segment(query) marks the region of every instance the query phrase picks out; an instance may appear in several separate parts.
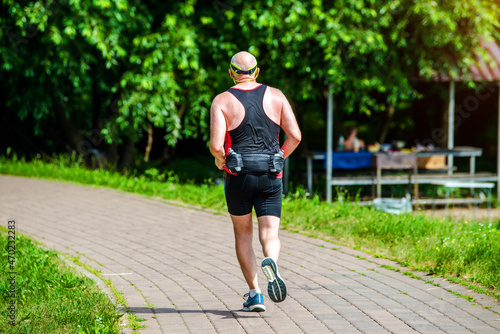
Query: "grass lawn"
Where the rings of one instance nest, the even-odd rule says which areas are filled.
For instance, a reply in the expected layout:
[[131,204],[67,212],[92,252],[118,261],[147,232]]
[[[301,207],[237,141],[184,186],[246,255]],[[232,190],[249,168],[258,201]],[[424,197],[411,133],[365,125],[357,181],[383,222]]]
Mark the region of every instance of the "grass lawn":
[[119,319],[121,315],[117,313],[116,308],[107,295],[98,288],[93,281],[65,263],[55,251],[45,249],[30,238],[17,234],[2,226],[0,230],[0,263],[0,333],[36,334],[61,333],[96,333],[103,334],[120,333]]
[[442,218],[427,217],[421,214],[413,214],[393,215],[378,211],[366,206],[358,206],[353,203],[328,203],[320,201],[317,197],[310,199],[295,195],[284,200],[285,213],[282,220],[284,227],[289,230],[301,232],[341,243],[356,248],[365,250],[377,256],[390,258],[411,269],[439,275],[474,288],[475,285],[487,288],[483,290],[478,286],[477,290],[493,295],[500,299],[500,222],[488,223],[469,221],[452,221]]

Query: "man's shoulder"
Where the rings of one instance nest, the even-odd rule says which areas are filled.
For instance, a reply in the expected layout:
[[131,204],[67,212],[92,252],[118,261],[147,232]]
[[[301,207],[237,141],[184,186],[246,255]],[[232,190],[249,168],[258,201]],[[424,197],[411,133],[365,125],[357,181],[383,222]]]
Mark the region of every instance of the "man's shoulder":
[[274,98],[282,98],[280,99],[286,98],[283,92],[279,89],[271,86],[267,86],[267,94],[269,94]]
[[232,94],[227,91],[225,91],[219,94],[214,98],[212,103],[221,103],[227,100],[231,95]]
[[228,96],[232,95],[231,94],[227,89],[226,91],[224,91],[218,94],[215,98],[222,98]]
[[272,92],[280,92],[281,94],[281,90],[277,88],[267,85],[266,84],[267,90],[268,90]]

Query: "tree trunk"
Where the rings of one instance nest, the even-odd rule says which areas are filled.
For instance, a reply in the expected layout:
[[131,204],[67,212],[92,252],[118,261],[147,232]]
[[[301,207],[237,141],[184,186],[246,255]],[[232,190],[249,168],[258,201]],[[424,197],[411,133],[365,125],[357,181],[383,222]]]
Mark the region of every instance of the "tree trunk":
[[134,140],[128,137],[124,139],[124,141],[121,150],[120,158],[118,167],[120,171],[124,170],[129,169],[132,161],[134,152],[135,144]]
[[93,129],[101,130],[100,126],[101,124],[101,103],[102,105],[101,97],[99,93],[98,85],[97,80],[94,80],[92,84],[92,107],[93,111],[92,118],[92,123]]
[[[67,145],[64,145],[71,149],[76,150],[79,154],[86,155],[91,148],[91,144],[84,140],[82,136],[81,132],[78,126],[70,117],[66,115],[60,103],[54,103],[54,110],[56,118],[60,125],[62,129],[67,141]],[[54,101],[56,100],[54,97]]]
[[176,153],[176,146],[173,147],[168,145],[165,141],[163,141],[165,144],[163,151],[162,158],[162,162],[166,164],[167,165],[172,161]]
[[147,127],[147,131],[148,137],[147,144],[145,150],[144,162],[148,162],[150,157],[150,153],[152,149],[153,139],[153,126],[151,122],[148,122]]
[[389,129],[391,123],[395,112],[395,107],[393,102],[389,102],[388,108],[385,120],[383,125],[379,139],[379,143],[381,144],[385,142]]
[[[107,124],[105,123],[109,122],[113,123],[113,121],[118,115],[119,109],[118,105],[120,93],[118,90],[112,97],[111,103],[107,108],[104,119],[99,120],[99,128],[104,128]],[[119,150],[119,146],[114,139],[111,143],[105,143],[106,157],[108,163],[117,168],[119,161],[120,157]]]
[[118,146],[116,143],[106,144],[106,160],[108,164],[112,164],[111,165],[116,167],[119,157],[118,150]]
[[184,101],[179,108],[178,115],[179,115],[179,119],[182,119],[186,110],[187,103],[185,102],[187,101]]

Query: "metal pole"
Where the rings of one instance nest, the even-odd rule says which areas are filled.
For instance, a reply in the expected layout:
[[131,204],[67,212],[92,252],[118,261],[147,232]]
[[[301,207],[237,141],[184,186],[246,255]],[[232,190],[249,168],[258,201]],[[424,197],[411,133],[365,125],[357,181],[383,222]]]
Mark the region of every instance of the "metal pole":
[[312,177],[313,179],[312,173],[313,165],[312,167],[313,158],[309,156],[307,158],[307,185],[309,194],[313,195],[312,194]]
[[[448,117],[448,149],[454,149],[454,127],[455,105],[455,82],[450,80],[449,96]],[[453,168],[454,164],[452,155],[448,155],[448,173],[450,176],[453,172]]]
[[499,89],[498,102],[498,127],[497,134],[498,132],[497,151],[497,200],[500,199],[500,82],[498,82]]
[[290,175],[289,159],[285,159],[284,164],[284,179],[283,190],[284,194],[288,194],[289,188],[289,173]]
[[[488,189],[488,217],[490,223],[491,221],[491,190],[493,189],[489,188]],[[498,188],[498,185],[497,186]]]
[[328,96],[327,113],[327,139],[326,172],[326,182],[327,190],[326,188],[327,197],[327,201],[332,201],[332,190],[331,181],[332,175],[333,137],[333,86],[331,83],[328,88],[329,92]]

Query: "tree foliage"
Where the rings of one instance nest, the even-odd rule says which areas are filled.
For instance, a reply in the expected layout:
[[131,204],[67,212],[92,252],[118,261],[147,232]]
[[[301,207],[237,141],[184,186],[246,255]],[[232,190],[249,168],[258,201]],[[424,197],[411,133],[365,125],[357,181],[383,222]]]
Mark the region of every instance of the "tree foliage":
[[[23,120],[32,119],[36,135],[66,141],[76,150],[86,132],[94,130],[112,146],[126,140],[138,142],[149,129],[161,130],[168,145],[175,146],[178,140],[207,134],[208,109],[212,98],[231,84],[226,72],[229,59],[238,50],[248,50],[258,57],[262,81],[282,89],[294,103],[324,103],[325,93],[331,87],[347,112],[357,110],[370,114],[411,100],[416,97],[411,78],[429,78],[443,72],[456,77],[463,75],[474,60],[474,50],[478,50],[480,38],[499,40],[499,4],[491,0],[449,1],[438,2],[426,0],[372,0],[306,1],[260,0],[256,1],[224,0],[205,2],[193,0],[177,1],[102,0],[90,2],[78,0],[58,1],[24,1],[2,0],[0,23],[0,53],[2,61],[0,76],[5,98],[4,109]],[[56,123],[65,136],[53,134]]]
[[167,134],[165,138],[168,144],[174,145],[179,138],[195,137],[201,132],[206,133],[207,106],[212,98],[205,85],[206,79],[206,72],[200,65],[200,50],[197,42],[198,34],[191,21],[191,17],[194,13],[193,0],[182,3],[172,3],[172,12],[166,14],[159,28],[138,36],[133,39],[134,50],[129,59],[132,66],[124,73],[120,83],[123,92],[117,119],[117,123],[123,128],[131,126],[131,135],[137,136],[141,133],[137,130],[145,129],[148,122],[159,128],[165,128]]

